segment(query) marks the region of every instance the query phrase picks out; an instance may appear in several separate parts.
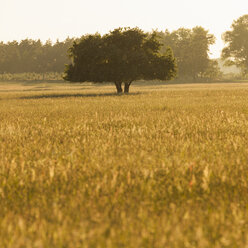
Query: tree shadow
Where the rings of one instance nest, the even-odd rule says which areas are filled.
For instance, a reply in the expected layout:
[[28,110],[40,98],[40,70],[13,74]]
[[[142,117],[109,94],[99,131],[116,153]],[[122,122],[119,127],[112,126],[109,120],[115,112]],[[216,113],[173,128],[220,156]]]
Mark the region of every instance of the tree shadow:
[[134,93],[125,94],[109,93],[97,93],[79,94],[46,94],[40,95],[24,96],[17,98],[20,99],[41,99],[64,98],[72,98],[76,97],[80,98],[97,97],[108,97],[119,96],[117,97],[126,96],[137,95],[141,94],[140,92],[136,92]]

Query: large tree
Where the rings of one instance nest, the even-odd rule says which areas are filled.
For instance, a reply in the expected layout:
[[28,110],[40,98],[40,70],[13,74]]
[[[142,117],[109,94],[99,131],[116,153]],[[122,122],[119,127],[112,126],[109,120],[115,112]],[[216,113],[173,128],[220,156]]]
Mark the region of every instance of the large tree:
[[164,44],[161,51],[163,52],[168,46],[172,48],[178,67],[178,77],[184,79],[188,79],[197,80],[204,77],[209,69],[209,65],[211,68],[213,64],[209,57],[209,48],[215,41],[215,37],[206,30],[199,26],[197,26],[192,29],[181,28],[177,30],[170,32],[167,30],[164,32],[158,32],[162,43]]
[[124,83],[124,92],[129,93],[129,87],[134,80],[147,79],[170,80],[176,75],[176,67],[174,58],[171,50],[167,49],[163,54],[159,53],[161,45],[157,38],[156,33],[148,34],[137,28],[119,28],[103,36],[99,34],[83,36],[79,41],[74,42],[74,43],[70,50],[70,56],[73,62],[66,66],[64,79],[73,82],[113,82],[115,85],[118,93],[122,93],[122,86]]
[[243,72],[246,73],[248,72],[248,15],[244,15],[236,20],[232,23],[231,30],[224,33],[222,37],[225,43],[226,43],[226,47],[222,50],[222,59],[226,60],[226,65],[235,65],[242,69]]

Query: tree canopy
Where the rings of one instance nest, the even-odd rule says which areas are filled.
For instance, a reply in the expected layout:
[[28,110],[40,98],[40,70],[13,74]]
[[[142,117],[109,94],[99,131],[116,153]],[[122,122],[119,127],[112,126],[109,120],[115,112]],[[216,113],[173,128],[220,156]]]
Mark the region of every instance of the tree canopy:
[[224,33],[222,37],[225,43],[226,43],[226,47],[222,50],[222,59],[226,60],[226,65],[235,65],[242,69],[245,74],[248,72],[248,15],[244,15],[239,18],[232,23],[231,30]]
[[[165,32],[157,32],[164,46],[161,47],[162,53],[168,46],[172,48],[178,67],[178,77],[184,79],[192,79],[194,80],[205,77],[209,77],[214,74],[212,73],[217,70],[216,63],[209,59],[209,49],[210,45],[214,44],[215,40],[214,35],[207,33],[209,32],[202,27],[198,26],[190,29],[181,28],[170,33],[167,29]],[[212,72],[211,75],[207,75],[208,70]]]
[[70,56],[73,62],[66,66],[64,79],[73,82],[113,82],[115,85],[118,93],[122,93],[122,84],[125,84],[124,92],[129,93],[129,87],[133,81],[143,79],[171,80],[176,74],[176,66],[172,51],[168,47],[163,54],[159,53],[162,44],[158,41],[156,33],[146,33],[137,28],[118,28],[103,36],[99,34],[83,36],[79,41],[75,41],[73,45],[70,49]]

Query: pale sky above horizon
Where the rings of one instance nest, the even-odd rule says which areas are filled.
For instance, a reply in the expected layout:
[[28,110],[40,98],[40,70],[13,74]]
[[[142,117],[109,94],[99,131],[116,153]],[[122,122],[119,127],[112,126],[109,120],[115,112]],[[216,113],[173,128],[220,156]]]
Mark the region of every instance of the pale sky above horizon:
[[0,0],[0,40],[5,42],[15,40],[19,41],[26,38],[46,40],[50,39],[54,42],[57,38],[62,41],[68,37],[79,37],[85,34],[99,32],[103,34],[118,27],[138,27],[146,31],[150,31],[153,29],[173,31],[181,27],[192,28],[197,25],[203,27],[216,36],[216,44],[211,47],[211,57],[219,57],[223,44],[221,38],[221,34],[230,28],[233,21],[243,15],[248,13],[248,0],[162,0],[89,0]]

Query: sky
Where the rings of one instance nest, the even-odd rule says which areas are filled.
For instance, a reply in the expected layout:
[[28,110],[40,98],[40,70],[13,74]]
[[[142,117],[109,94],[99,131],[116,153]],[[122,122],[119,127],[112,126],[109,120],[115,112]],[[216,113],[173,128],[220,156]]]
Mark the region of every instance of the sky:
[[215,58],[219,57],[224,44],[221,39],[221,34],[230,29],[232,22],[241,16],[248,13],[248,0],[0,0],[0,40],[5,42],[15,40],[19,41],[26,38],[56,41],[56,39],[63,40],[68,37],[79,37],[83,35],[98,32],[102,34],[106,33],[118,27],[138,27],[146,31],[151,31],[154,29],[161,31],[167,30],[172,31],[181,27],[190,28],[200,25],[216,36],[216,44],[211,47],[211,52],[210,57]]

